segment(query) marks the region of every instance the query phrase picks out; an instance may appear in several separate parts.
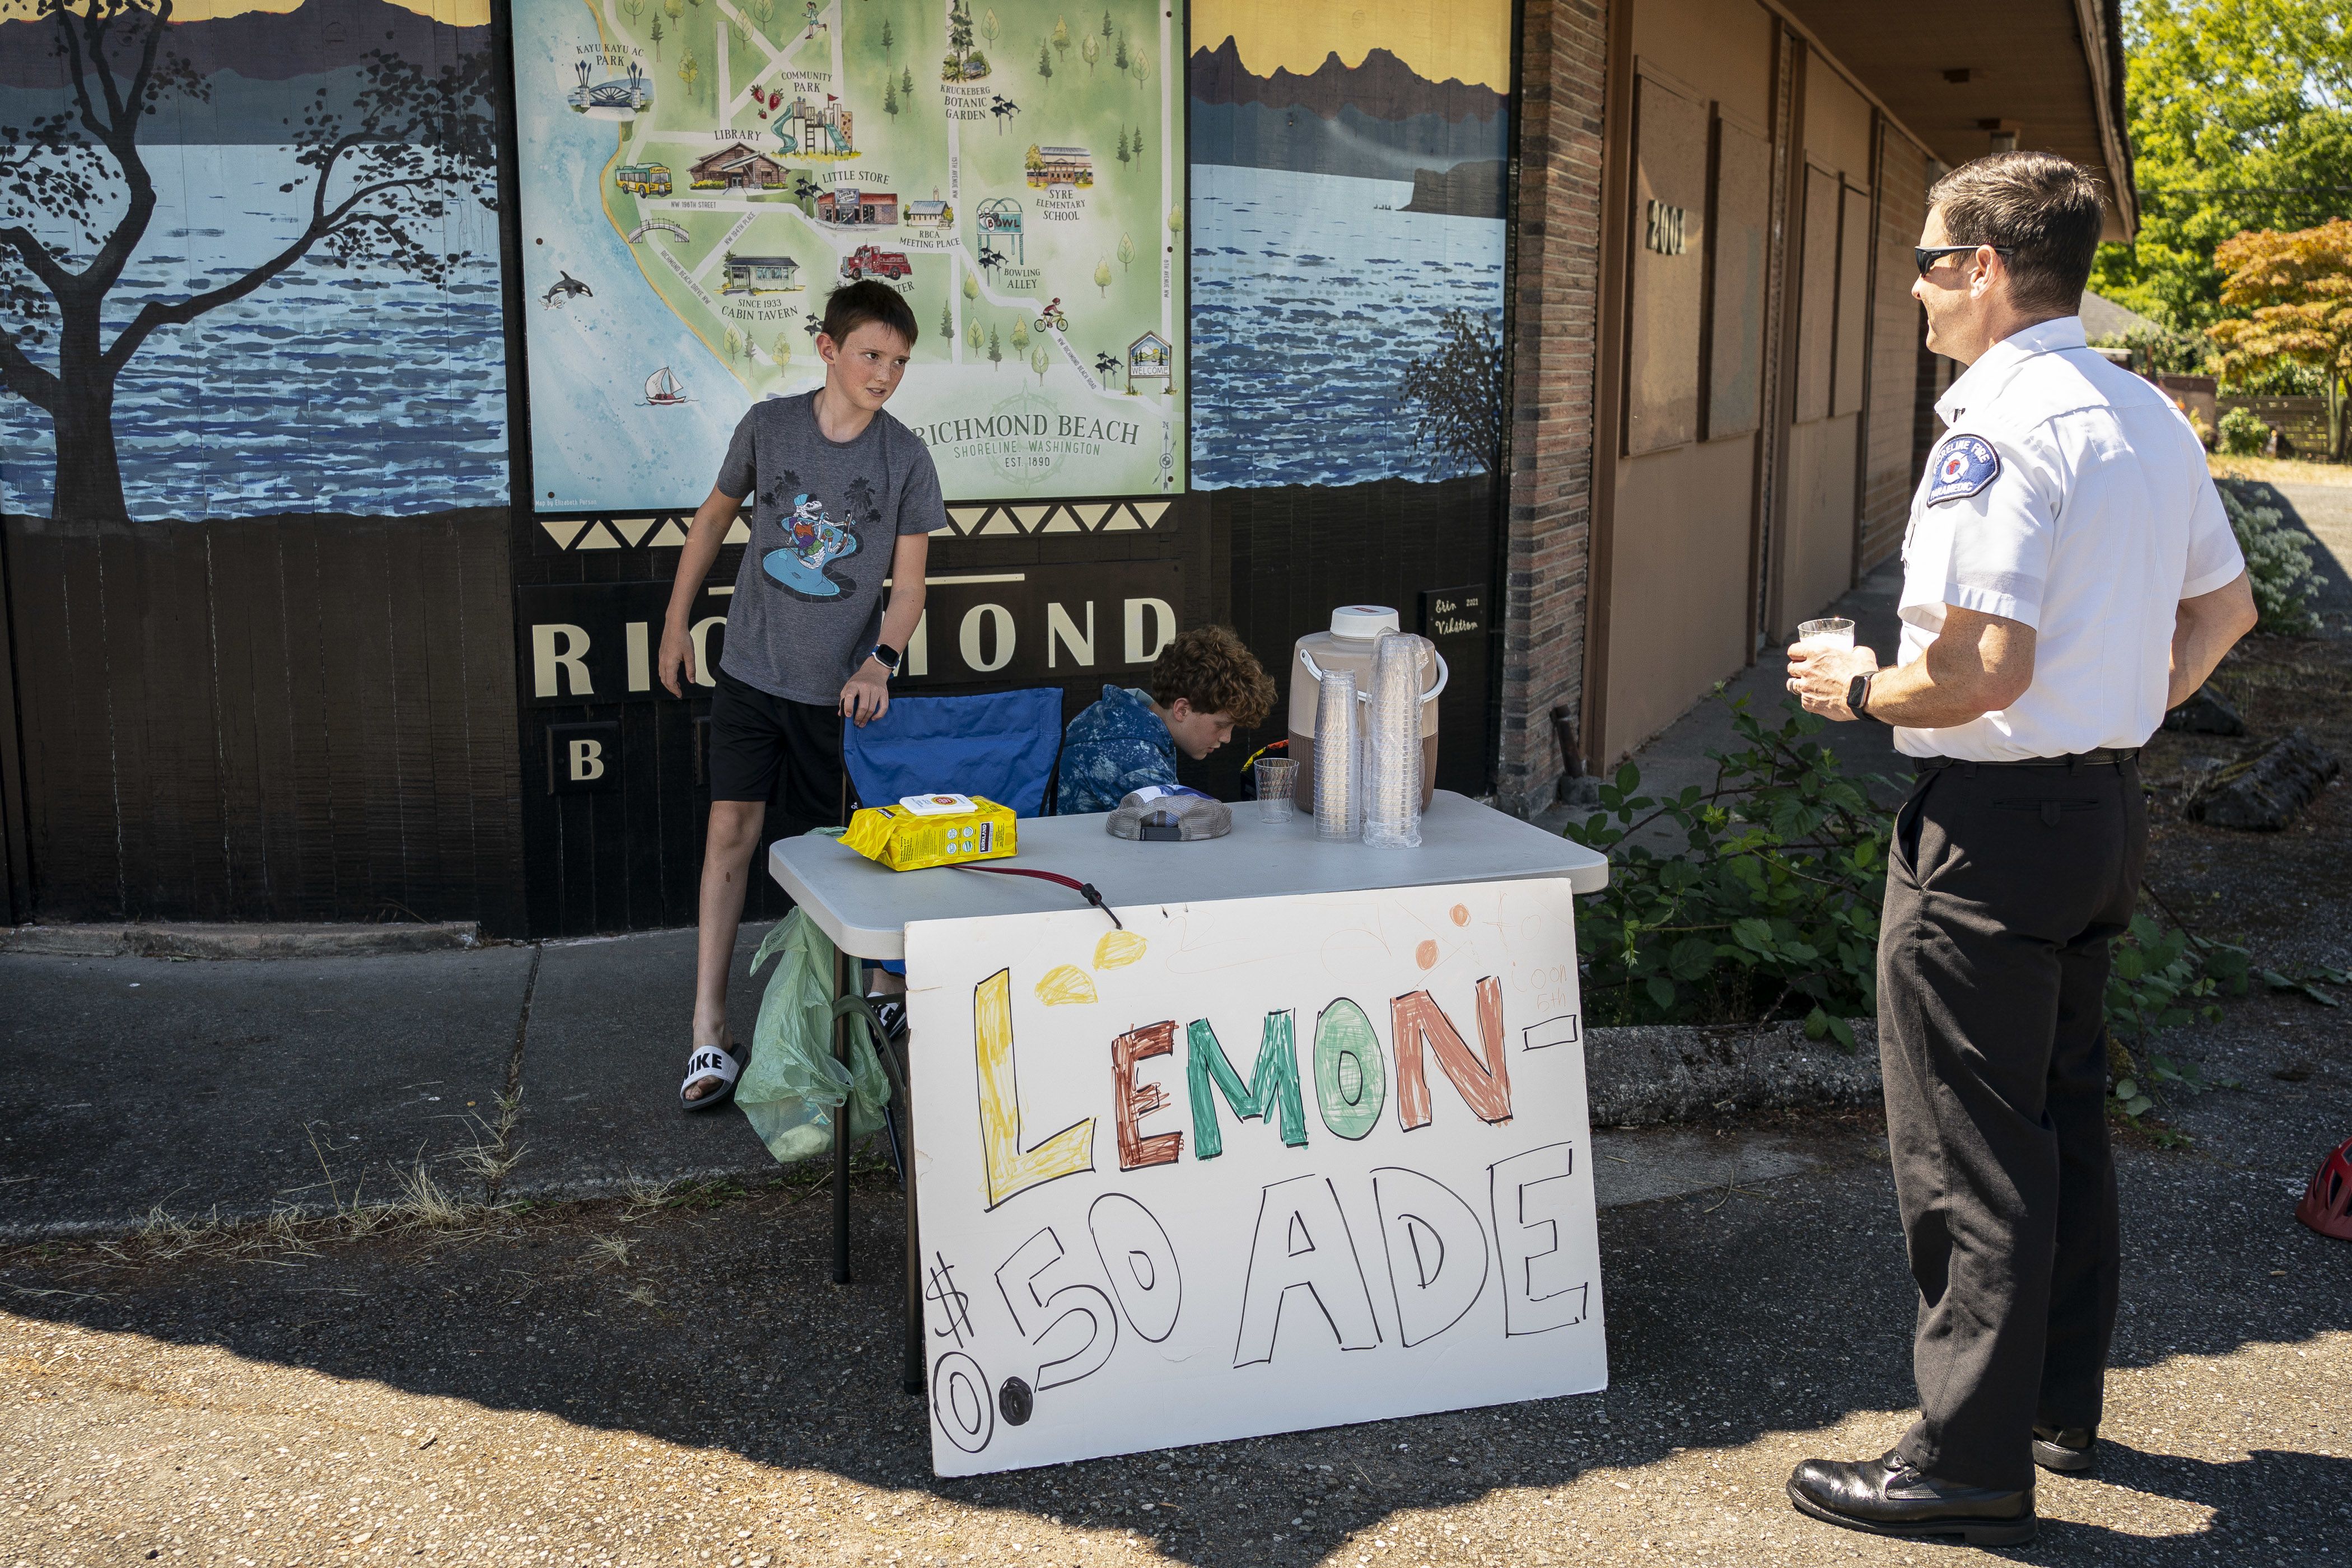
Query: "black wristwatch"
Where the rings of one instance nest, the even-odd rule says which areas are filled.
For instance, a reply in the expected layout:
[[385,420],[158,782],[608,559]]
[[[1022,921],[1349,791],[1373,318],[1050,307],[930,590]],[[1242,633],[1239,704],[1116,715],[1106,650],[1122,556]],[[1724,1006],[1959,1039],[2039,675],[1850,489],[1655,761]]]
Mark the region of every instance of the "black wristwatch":
[[1869,713],[1867,707],[1869,686],[1874,671],[1855,676],[1850,680],[1846,696],[1847,707],[1857,719],[1876,717]]
[[901,650],[881,644],[877,644],[870,650],[869,657],[880,664],[892,675],[898,673],[902,658]]

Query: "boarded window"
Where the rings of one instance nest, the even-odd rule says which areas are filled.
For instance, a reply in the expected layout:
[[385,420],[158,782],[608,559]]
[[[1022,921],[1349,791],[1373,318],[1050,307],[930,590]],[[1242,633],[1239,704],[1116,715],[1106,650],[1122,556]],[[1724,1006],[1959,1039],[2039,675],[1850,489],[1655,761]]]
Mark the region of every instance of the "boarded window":
[[1801,424],[1825,417],[1830,410],[1834,353],[1841,183],[1834,174],[1808,165],[1806,175],[1799,300],[1799,350],[1794,422]]
[[1769,142],[1728,121],[1717,121],[1717,160],[1710,237],[1714,247],[1708,356],[1706,437],[1711,439],[1747,435],[1759,426],[1767,246],[1770,183]]
[[1867,315],[1869,302],[1871,199],[1869,194],[1848,187],[1842,192],[1843,218],[1840,252],[1834,383],[1831,411],[1834,416],[1858,412],[1863,407]]
[[1704,106],[1644,76],[1637,80],[1628,363],[1626,450],[1630,456],[1664,449],[1695,440],[1697,430],[1708,121]]

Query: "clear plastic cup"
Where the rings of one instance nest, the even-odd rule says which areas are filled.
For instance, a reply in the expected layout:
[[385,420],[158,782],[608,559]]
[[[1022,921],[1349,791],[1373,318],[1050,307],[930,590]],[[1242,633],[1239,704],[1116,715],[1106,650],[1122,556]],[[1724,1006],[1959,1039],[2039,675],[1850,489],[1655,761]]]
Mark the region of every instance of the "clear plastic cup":
[[1826,617],[1800,623],[1796,643],[1801,647],[1816,649],[1852,649],[1855,645],[1855,625],[1852,620],[1841,617]]
[[1297,814],[1294,798],[1298,763],[1286,758],[1267,757],[1257,762],[1255,766],[1260,821],[1271,823],[1289,822]]

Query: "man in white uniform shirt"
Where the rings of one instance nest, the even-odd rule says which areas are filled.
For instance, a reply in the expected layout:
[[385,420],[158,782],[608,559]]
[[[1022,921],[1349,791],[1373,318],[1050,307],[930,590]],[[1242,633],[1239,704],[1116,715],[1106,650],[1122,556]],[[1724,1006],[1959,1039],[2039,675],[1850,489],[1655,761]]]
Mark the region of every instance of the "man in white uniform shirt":
[[1790,650],[1790,689],[1819,714],[1888,722],[1917,776],[1895,820],[1878,953],[1880,1041],[1893,1173],[1919,1303],[1913,1352],[1922,1416],[1884,1458],[1859,1463],[1809,1459],[1791,1475],[1790,1497],[1808,1515],[1870,1532],[2014,1545],[2034,1534],[2033,1466],[2077,1471],[2093,1464],[2119,1269],[2116,1187],[2104,1114],[2107,1078],[2103,1005],[2110,939],[2129,924],[2144,860],[2147,826],[2136,751],[2256,620],[2242,562],[2194,432],[2160,391],[2088,350],[2077,311],[2102,226],[2100,191],[2084,170],[2051,154],[2013,152],[1971,162],[1936,184],[1916,258],[1929,347],[1969,366],[1937,405],[1948,429],[1915,496],[1904,547],[1901,653],[1883,670],[1872,650]]

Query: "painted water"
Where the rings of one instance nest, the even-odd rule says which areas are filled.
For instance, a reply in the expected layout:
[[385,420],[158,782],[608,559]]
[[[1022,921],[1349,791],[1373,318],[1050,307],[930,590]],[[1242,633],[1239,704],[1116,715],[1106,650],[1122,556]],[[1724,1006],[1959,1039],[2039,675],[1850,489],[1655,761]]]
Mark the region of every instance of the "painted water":
[[[438,237],[444,255],[467,254],[441,286],[361,263],[341,269],[318,252],[244,299],[153,334],[119,378],[114,419],[127,502],[135,519],[203,519],[310,511],[394,516],[509,502],[502,321],[496,216],[468,199],[448,203]],[[235,280],[300,234],[310,189],[290,147],[162,144],[142,148],[160,195],[154,218],[107,308],[108,342],[149,297],[170,301]],[[54,455],[47,415],[0,391],[0,509],[46,515],[50,504]]]
[[1191,172],[1192,483],[1198,489],[1355,484],[1390,477],[1423,480],[1453,477],[1454,466],[1412,449],[1413,417],[1399,406],[1400,385],[1411,363],[1438,347],[1447,310],[1463,310],[1500,330],[1506,226],[1503,220],[1400,211],[1413,196],[1412,183],[1249,167],[1194,163]]

